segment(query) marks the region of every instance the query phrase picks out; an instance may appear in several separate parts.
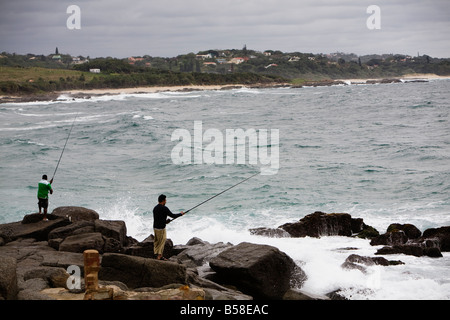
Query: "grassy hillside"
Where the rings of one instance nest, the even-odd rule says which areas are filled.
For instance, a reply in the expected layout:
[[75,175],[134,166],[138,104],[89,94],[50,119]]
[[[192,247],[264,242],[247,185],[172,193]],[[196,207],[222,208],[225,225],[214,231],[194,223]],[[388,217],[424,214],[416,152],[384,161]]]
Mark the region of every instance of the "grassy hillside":
[[34,82],[39,80],[40,78],[49,81],[59,81],[62,77],[63,79],[72,78],[72,79],[79,78],[82,74],[88,80],[92,79],[93,75],[88,72],[83,72],[74,70],[62,69],[51,69],[39,67],[23,68],[19,67],[10,67],[0,66],[0,82],[5,82],[9,81],[17,83],[30,82]]
[[285,79],[278,76],[268,75],[261,75],[250,73],[240,72],[228,74],[213,74],[190,72],[175,72],[164,70],[149,69],[145,70],[138,70],[128,73],[107,73],[95,74],[84,71],[71,70],[65,69],[49,69],[37,67],[26,68],[20,67],[3,67],[0,67],[0,95],[29,95],[44,94],[57,91],[80,89],[123,88],[131,87],[160,86],[193,85],[216,85],[237,84],[276,83],[285,82]]

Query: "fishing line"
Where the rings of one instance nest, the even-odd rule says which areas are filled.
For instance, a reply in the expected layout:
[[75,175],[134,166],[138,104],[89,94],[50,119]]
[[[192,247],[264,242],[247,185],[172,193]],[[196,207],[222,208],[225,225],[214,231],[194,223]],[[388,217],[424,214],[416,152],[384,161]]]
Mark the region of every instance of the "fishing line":
[[[241,184],[254,177],[259,174],[259,172],[247,178],[232,186],[217,194],[198,204],[185,212],[185,214],[198,207],[220,195]],[[171,221],[170,219],[166,222],[168,223],[172,222],[174,220],[178,218],[173,218]]]
[[71,134],[73,128],[78,115],[78,113],[77,113],[74,119],[71,127],[69,131],[69,133],[66,140],[62,151],[58,161],[57,165],[53,174],[53,176],[51,180],[53,180],[55,176],[60,163],[65,150],[66,146]]

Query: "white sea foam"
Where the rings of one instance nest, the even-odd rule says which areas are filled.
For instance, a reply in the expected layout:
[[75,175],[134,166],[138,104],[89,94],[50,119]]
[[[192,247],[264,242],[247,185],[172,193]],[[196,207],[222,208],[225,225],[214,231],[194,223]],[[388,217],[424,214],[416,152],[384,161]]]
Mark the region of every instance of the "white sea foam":
[[[42,114],[38,114],[17,112],[18,115],[30,117],[52,117],[55,115],[53,114],[44,113]],[[61,113],[60,116],[71,116],[77,114],[75,113]]]
[[8,127],[0,128],[0,131],[6,131],[4,132],[11,131],[29,131],[43,129],[52,128],[57,126],[57,124],[46,124],[42,125],[27,127]]
[[153,232],[152,224],[149,224],[149,220],[144,218],[142,215],[139,215],[139,208],[132,205],[132,201],[131,197],[122,197],[115,202],[109,203],[95,209],[99,213],[100,219],[111,220],[118,220],[126,222],[127,231],[127,235],[131,236],[140,241],[144,240],[147,237]]
[[249,88],[245,87],[241,87],[243,88],[235,89],[231,90],[235,93],[246,93],[255,94],[259,94],[262,92],[258,89]]
[[[210,243],[229,242],[235,245],[244,242],[275,246],[290,256],[306,273],[307,279],[301,289],[316,294],[323,295],[336,290],[340,290],[340,294],[351,300],[380,300],[387,299],[391,300],[412,299],[450,299],[450,253],[444,253],[444,257],[440,259],[400,255],[386,256],[388,260],[401,260],[406,264],[395,266],[367,266],[365,272],[355,269],[346,269],[341,266],[349,255],[354,254],[374,257],[376,251],[380,246],[375,247],[371,246],[369,240],[356,238],[335,236],[318,238],[273,238],[251,235],[247,229],[237,229],[222,223],[213,217],[201,217],[191,213],[180,218],[167,226],[168,237],[176,244],[185,244],[190,238],[197,237]],[[99,210],[101,218],[127,221],[128,234],[141,241],[148,236],[153,233],[152,222],[152,215],[138,215],[138,208],[129,208],[130,202],[122,199],[117,203]]]

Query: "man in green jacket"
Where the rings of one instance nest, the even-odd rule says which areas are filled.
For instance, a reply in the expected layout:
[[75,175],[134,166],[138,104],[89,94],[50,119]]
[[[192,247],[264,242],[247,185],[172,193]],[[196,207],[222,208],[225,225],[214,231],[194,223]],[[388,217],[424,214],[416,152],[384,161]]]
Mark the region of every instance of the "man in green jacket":
[[41,181],[39,181],[38,186],[38,191],[37,195],[38,199],[39,214],[41,214],[41,209],[43,209],[44,216],[43,217],[43,221],[48,221],[47,217],[48,201],[48,197],[49,191],[52,195],[53,191],[51,184],[54,180],[52,178],[49,183],[47,180],[47,175],[43,175]]

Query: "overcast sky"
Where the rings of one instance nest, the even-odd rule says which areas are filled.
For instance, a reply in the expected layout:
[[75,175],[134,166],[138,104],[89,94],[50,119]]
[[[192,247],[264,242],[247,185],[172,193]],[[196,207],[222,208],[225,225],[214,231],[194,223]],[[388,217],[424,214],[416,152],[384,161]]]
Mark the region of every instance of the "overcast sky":
[[[163,0],[12,0],[0,0],[0,52],[50,54],[58,47],[60,53],[97,57],[113,56],[119,58],[144,55],[170,57],[186,53],[212,49],[240,49],[245,45],[250,49],[261,51],[271,49],[285,52],[328,53],[339,51],[361,55],[375,53],[427,54],[433,57],[450,58],[450,0],[444,0]],[[371,4],[380,7],[381,29],[370,30],[365,23],[371,15],[365,11]],[[68,30],[67,21],[71,15],[66,12],[70,4],[80,7],[81,29]]]

